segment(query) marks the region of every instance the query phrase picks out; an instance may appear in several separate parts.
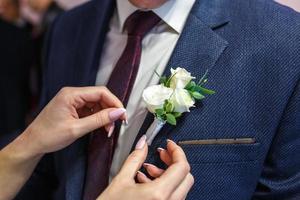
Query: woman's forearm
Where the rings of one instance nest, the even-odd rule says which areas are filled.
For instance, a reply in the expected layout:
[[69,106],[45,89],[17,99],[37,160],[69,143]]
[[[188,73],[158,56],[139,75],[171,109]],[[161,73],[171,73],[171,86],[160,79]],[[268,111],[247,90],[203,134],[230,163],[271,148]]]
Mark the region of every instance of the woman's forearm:
[[[2,150],[0,152],[0,200],[8,200],[13,199],[29,178],[37,164],[45,153],[51,153],[63,149],[81,137],[94,130],[110,125],[119,119],[126,120],[126,114],[121,101],[116,98],[110,91],[102,87],[87,87],[83,88],[64,88],[55,96],[23,134]],[[147,156],[148,148],[146,144],[146,138],[144,135],[137,144],[136,149],[125,162],[120,172],[110,185],[98,199],[154,199],[162,196],[171,197],[167,199],[184,199],[193,184],[193,179],[189,172],[189,165],[182,149],[173,142],[168,141],[167,149],[159,152],[163,161],[177,161],[164,163],[169,166],[167,170],[160,169],[154,166],[151,170],[146,168],[148,174],[156,174],[155,180],[152,180],[138,171],[145,161]],[[99,101],[104,109],[100,110],[94,109],[99,107]],[[88,116],[85,110],[91,110]],[[140,183],[136,183],[136,177]]]
[[0,200],[6,200],[13,199],[17,193],[22,187],[29,178],[37,164],[43,155],[41,154],[37,154],[32,151],[30,147],[30,142],[25,130],[25,133],[22,134],[16,139],[6,147],[2,150],[0,152]]
[[[126,120],[126,111],[123,106],[121,101],[106,88],[100,86],[98,87],[68,88],[64,88],[53,98],[32,123],[23,134],[2,150],[0,152],[0,200],[4,200],[13,199],[29,178],[34,169],[44,154],[54,152],[62,149],[68,146],[80,138],[96,129],[110,125],[119,119]],[[104,109],[99,109],[100,102]]]

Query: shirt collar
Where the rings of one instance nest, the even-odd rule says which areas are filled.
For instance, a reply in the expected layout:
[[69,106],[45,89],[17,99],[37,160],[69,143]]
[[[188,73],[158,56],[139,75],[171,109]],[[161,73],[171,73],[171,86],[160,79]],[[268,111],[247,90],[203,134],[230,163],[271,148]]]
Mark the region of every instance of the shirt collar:
[[[168,0],[167,2],[160,7],[152,10],[155,14],[156,14],[167,24],[172,28],[179,34],[181,33],[183,29],[188,16],[196,0]],[[117,2],[117,10],[119,21],[119,26],[120,30],[123,30],[124,25],[127,18],[134,12],[139,9],[133,5],[127,0],[116,0]]]

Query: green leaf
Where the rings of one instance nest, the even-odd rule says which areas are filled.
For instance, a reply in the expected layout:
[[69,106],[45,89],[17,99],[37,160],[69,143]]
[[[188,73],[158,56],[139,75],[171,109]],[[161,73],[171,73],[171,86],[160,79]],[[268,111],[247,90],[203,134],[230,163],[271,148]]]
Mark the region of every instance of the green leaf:
[[199,92],[203,94],[205,94],[212,95],[216,93],[215,91],[204,88],[200,86],[195,86],[195,89]]
[[188,83],[185,87],[184,89],[189,90],[191,87],[190,83]]
[[176,112],[174,112],[172,113],[175,118],[178,118],[182,116],[182,113]]
[[162,109],[157,109],[156,108],[155,113],[160,116],[165,114],[165,111]]
[[185,89],[188,90],[193,90],[193,89],[196,85],[197,84],[193,81],[191,81],[186,85]]
[[168,113],[173,112],[174,108],[173,104],[170,102],[168,102],[166,106],[166,112]]
[[160,83],[166,85],[167,79],[167,77],[166,76],[162,76],[161,78],[160,76]]
[[166,114],[167,120],[168,123],[175,126],[177,124],[175,116],[171,114]]
[[205,96],[198,92],[192,92],[192,95],[195,99],[200,100],[205,98]]
[[190,84],[192,87],[196,86],[196,83],[193,81],[191,81]]
[[170,82],[171,84],[172,78],[178,73],[174,73],[166,82],[165,86],[168,87],[170,87]]
[[168,100],[165,100],[163,107],[163,110],[166,110],[167,104],[168,104]]

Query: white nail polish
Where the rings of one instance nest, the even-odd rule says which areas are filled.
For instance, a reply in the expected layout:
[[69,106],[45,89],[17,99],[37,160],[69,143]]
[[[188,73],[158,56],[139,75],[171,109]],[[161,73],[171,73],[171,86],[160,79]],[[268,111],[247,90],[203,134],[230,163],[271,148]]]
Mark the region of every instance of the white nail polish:
[[126,126],[128,126],[129,123],[127,119],[125,120],[123,120],[123,124]]
[[108,138],[110,138],[111,137],[113,133],[115,128],[115,124],[113,122],[109,128],[108,134]]

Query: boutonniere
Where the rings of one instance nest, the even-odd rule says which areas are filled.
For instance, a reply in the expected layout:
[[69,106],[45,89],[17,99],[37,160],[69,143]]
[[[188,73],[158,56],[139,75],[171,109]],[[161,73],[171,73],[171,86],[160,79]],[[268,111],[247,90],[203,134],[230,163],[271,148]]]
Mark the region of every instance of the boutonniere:
[[193,77],[189,71],[179,67],[175,69],[171,69],[171,74],[169,77],[165,76],[160,76],[160,84],[151,86],[145,89],[142,96],[144,101],[146,104],[148,111],[154,114],[155,118],[152,124],[149,128],[146,133],[147,137],[147,143],[150,145],[158,133],[163,127],[167,123],[171,125],[176,126],[178,118],[182,117],[182,114],[186,112],[190,112],[190,109],[195,106],[196,101],[199,101],[205,98],[206,95],[210,95],[215,94],[215,91],[205,88],[204,85],[207,81],[207,72],[196,84],[196,77]]

